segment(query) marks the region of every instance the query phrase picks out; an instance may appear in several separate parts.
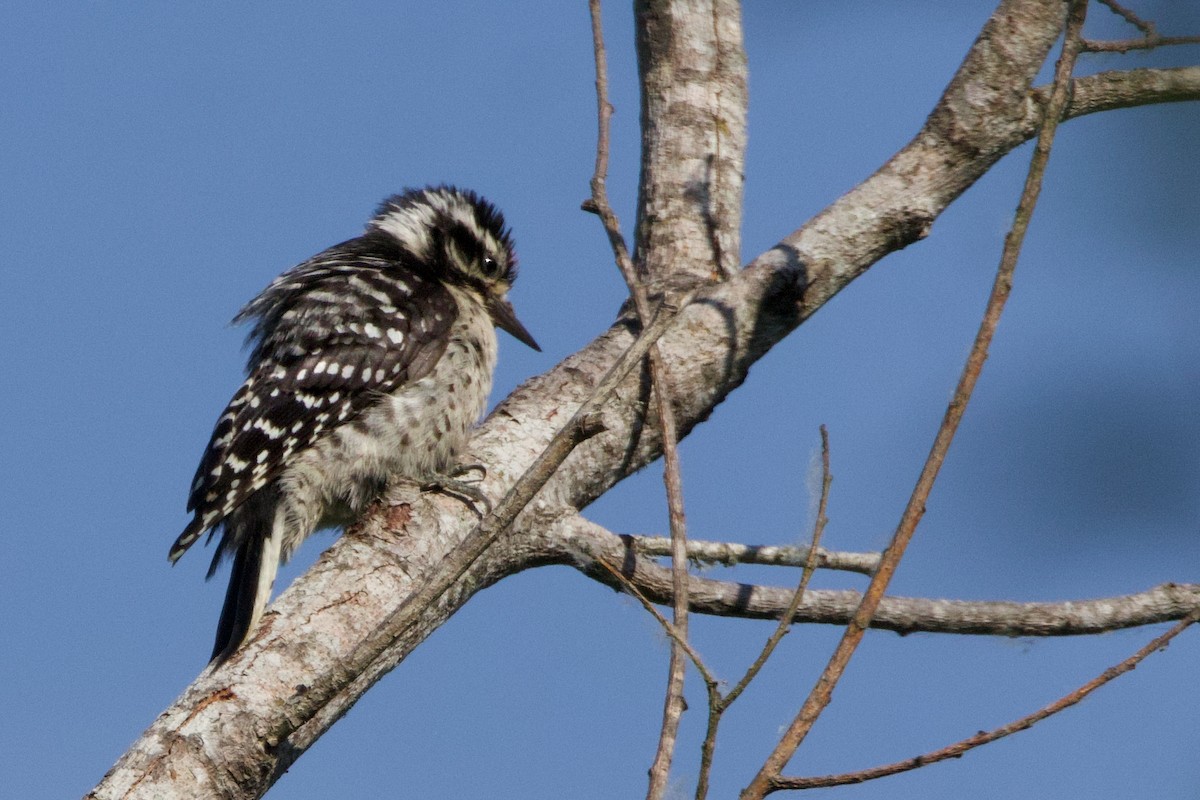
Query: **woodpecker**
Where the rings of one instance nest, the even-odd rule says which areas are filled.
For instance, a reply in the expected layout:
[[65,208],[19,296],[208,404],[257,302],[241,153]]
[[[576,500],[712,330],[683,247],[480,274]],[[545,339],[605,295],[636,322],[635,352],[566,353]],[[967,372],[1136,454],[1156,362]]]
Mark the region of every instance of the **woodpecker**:
[[348,524],[380,493],[391,478],[402,477],[428,484],[453,485],[451,470],[488,401],[497,354],[496,326],[537,351],[541,349],[517,317],[506,295],[516,277],[515,247],[500,211],[477,194],[449,186],[409,190],[385,199],[360,236],[327,249],[280,275],[233,319],[235,323],[251,322],[247,377],[218,420],[192,484],[187,509],[195,515],[169,550],[172,565],[202,534],[223,531],[206,577],[212,578],[222,560],[231,559],[232,569],[212,655],[214,665],[227,660],[252,633],[270,596],[277,570],[316,529]]

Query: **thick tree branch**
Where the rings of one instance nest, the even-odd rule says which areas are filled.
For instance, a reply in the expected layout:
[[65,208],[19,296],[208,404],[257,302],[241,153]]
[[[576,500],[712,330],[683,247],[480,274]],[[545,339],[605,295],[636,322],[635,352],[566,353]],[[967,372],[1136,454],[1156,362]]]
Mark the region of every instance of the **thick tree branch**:
[[740,232],[748,95],[738,0],[636,0],[635,9],[642,110],[642,162],[634,259],[652,286],[727,278],[739,268]]

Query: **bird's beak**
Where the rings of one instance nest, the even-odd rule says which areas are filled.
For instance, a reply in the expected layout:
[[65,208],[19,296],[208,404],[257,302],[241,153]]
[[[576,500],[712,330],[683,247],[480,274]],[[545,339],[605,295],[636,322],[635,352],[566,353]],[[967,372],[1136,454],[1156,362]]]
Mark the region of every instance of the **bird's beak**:
[[541,352],[541,348],[528,331],[518,319],[512,305],[507,299],[492,297],[488,304],[488,309],[495,325],[512,335],[518,340],[536,351]]

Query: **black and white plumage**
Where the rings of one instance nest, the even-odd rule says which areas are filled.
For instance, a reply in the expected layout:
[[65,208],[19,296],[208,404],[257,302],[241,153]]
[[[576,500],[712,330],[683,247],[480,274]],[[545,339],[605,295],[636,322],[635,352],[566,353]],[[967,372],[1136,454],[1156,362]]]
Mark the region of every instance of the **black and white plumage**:
[[219,419],[192,485],[187,509],[195,514],[168,554],[173,564],[205,531],[224,530],[207,576],[211,577],[224,557],[232,558],[233,566],[212,657],[221,662],[238,648],[254,628],[269,597],[277,568],[313,530],[350,522],[395,475],[431,483],[445,477],[486,405],[496,359],[496,325],[537,350],[537,344],[517,318],[506,296],[517,272],[512,240],[499,211],[476,194],[446,186],[407,191],[384,201],[361,236],[331,247],[279,276],[235,317],[235,322],[253,321],[246,380]]

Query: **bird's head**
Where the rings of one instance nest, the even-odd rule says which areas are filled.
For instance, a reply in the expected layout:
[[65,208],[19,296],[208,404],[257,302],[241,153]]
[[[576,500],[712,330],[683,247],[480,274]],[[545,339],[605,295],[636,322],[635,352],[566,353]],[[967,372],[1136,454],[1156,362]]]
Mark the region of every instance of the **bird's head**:
[[368,229],[383,233],[393,238],[413,261],[422,265],[442,281],[472,289],[480,295],[495,324],[535,350],[541,350],[535,340],[518,319],[507,295],[517,275],[517,263],[512,238],[498,209],[476,193],[449,186],[438,186],[407,190],[384,201],[368,224]]

